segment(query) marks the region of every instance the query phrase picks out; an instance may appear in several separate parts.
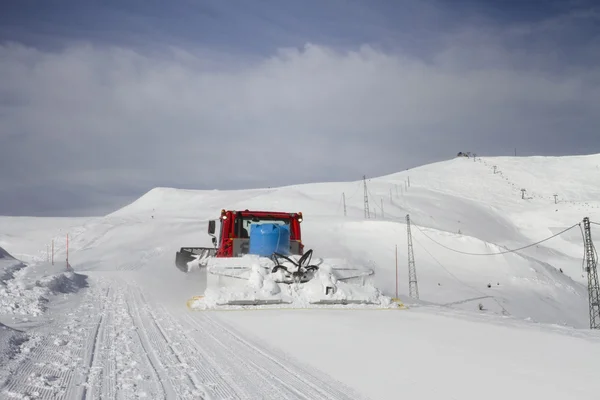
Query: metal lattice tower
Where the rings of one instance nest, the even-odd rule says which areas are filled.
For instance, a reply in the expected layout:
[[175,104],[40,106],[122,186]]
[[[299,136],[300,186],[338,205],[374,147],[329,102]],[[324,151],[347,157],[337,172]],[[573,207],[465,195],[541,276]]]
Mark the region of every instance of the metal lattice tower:
[[597,260],[595,259],[596,253],[591,237],[591,231],[589,218],[585,216],[584,221],[585,252],[587,264],[586,269],[588,277],[589,312],[590,320],[590,329],[600,329],[600,290],[597,269]]
[[363,176],[364,188],[364,215],[365,219],[370,219],[370,213],[368,201],[368,191],[366,181],[366,176]]
[[409,296],[412,298],[419,299],[417,279],[412,240],[411,230],[410,223],[410,218],[408,214],[406,215],[407,229],[408,251],[408,258],[409,280]]

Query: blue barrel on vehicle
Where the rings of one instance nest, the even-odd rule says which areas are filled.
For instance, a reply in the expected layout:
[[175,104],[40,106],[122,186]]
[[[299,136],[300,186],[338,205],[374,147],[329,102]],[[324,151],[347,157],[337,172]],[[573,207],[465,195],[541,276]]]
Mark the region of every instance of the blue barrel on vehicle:
[[290,232],[289,227],[290,226],[270,223],[264,223],[260,224],[251,224],[250,229],[250,233],[249,254],[254,254],[266,257],[270,257],[275,252],[286,255],[290,253]]

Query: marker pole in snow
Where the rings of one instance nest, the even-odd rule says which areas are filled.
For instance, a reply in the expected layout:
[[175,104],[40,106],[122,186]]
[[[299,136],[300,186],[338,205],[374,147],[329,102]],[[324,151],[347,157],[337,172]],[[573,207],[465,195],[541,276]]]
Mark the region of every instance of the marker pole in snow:
[[396,298],[398,298],[398,259],[397,244],[395,247],[395,258],[396,276],[396,288],[395,292],[396,294]]
[[385,218],[384,213],[383,203],[383,199],[380,199],[381,201],[382,217],[383,220]]
[[366,177],[364,174],[363,178],[364,188],[364,215],[365,219],[370,219],[370,214],[368,200],[368,191],[366,181]]
[[347,211],[346,204],[345,193],[342,194],[343,200],[343,206],[344,212],[344,216],[347,216]]
[[54,265],[54,239],[52,239],[52,265]]

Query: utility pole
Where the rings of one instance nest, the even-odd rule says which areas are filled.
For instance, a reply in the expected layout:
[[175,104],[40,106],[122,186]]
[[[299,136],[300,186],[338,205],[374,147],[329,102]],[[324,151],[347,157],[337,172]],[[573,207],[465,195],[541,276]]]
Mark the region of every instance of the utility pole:
[[343,200],[344,216],[347,216],[347,211],[346,204],[345,193],[342,194]]
[[590,324],[590,329],[600,329],[600,290],[597,272],[597,261],[595,258],[595,249],[591,237],[591,231],[589,218],[585,216],[584,221],[585,254],[586,252],[586,269],[588,277],[589,312]]
[[368,200],[368,192],[366,180],[366,176],[364,174],[363,178],[364,186],[364,218],[366,219],[370,219],[370,214]]
[[399,284],[398,277],[398,257],[397,244],[395,247],[395,258],[396,276],[396,286],[395,290],[396,298],[398,298],[398,282]]
[[382,198],[380,199],[381,201],[382,217],[383,220],[385,218],[383,204],[383,200]]
[[419,299],[417,279],[412,240],[411,230],[410,225],[410,218],[409,214],[406,215],[407,229],[408,251],[408,258],[409,280],[409,296],[412,298]]

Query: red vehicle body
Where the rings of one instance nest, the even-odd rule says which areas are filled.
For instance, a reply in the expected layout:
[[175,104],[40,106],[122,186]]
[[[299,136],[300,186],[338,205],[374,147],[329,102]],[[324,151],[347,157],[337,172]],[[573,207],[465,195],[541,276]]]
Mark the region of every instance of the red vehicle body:
[[[303,254],[303,245],[301,239],[301,231],[300,224],[302,220],[302,213],[271,212],[269,211],[252,211],[246,210],[242,211],[222,210],[220,218],[221,227],[218,241],[218,248],[215,257],[233,257],[239,255],[236,244],[237,242],[249,244],[249,228],[252,223],[281,223],[289,226],[290,234],[291,250],[292,254]],[[209,222],[209,234],[214,236],[214,227]]]
[[301,212],[296,213],[264,211],[255,211],[245,210],[241,211],[229,210],[222,210],[220,217],[220,231],[217,238],[215,234],[216,226],[216,220],[209,220],[208,233],[212,238],[214,248],[204,247],[183,247],[176,254],[176,266],[184,272],[188,271],[187,263],[197,258],[216,257],[224,258],[229,257],[238,257],[244,254],[248,253],[250,225],[254,223],[275,223],[288,225],[290,232],[290,253],[300,255],[304,254],[304,246],[302,242],[300,224],[303,218]]

